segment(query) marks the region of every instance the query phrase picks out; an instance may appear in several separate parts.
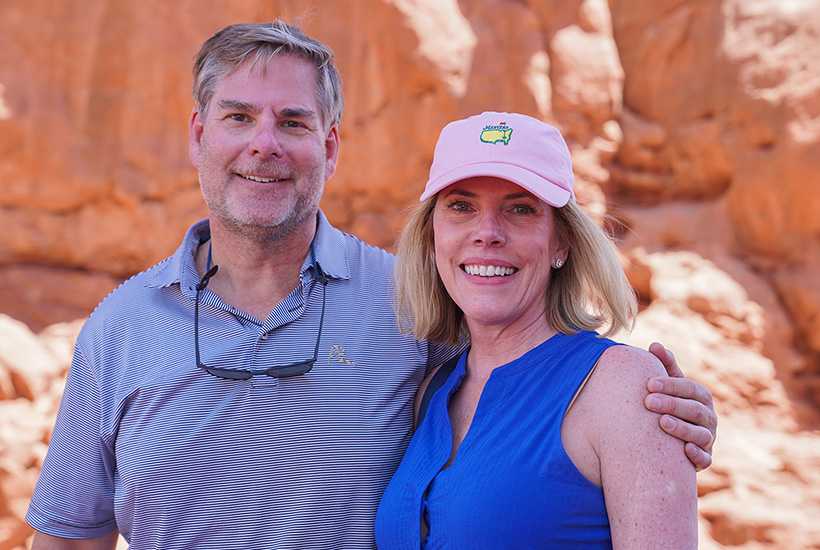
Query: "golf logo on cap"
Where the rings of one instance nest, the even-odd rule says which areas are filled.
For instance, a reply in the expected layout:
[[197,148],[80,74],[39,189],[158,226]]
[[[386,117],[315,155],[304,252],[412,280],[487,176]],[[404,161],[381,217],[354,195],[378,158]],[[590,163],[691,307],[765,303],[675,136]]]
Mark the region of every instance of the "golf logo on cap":
[[509,143],[513,129],[507,126],[505,122],[498,125],[488,125],[484,127],[480,135],[480,140],[485,143],[493,144],[501,142],[506,146]]

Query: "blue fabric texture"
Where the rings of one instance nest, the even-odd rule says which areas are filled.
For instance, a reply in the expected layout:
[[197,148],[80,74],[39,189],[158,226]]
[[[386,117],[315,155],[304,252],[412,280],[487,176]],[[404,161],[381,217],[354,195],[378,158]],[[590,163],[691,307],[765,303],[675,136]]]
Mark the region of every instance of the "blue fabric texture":
[[420,545],[422,513],[430,530],[422,546],[426,550],[478,548],[507,549],[611,549],[610,531],[602,490],[581,475],[564,451],[560,435],[562,420],[574,394],[605,349],[616,343],[586,331],[571,336],[558,334],[516,360],[494,370],[483,390],[474,418],[451,466],[441,471],[452,455],[452,429],[448,413],[448,400],[457,391],[465,374],[466,353],[441,389],[435,393],[399,467],[384,494],[375,520],[378,550],[416,550]]
[[[399,334],[387,285],[394,257],[332,227],[320,212],[315,257],[330,280],[318,361],[307,375],[278,379],[262,375],[246,380],[224,380],[195,367],[193,325],[195,285],[200,281],[194,266],[195,249],[209,238],[207,219],[192,226],[175,255],[125,282],[100,303],[80,332],[49,450],[26,518],[34,528],[55,536],[81,539],[98,537],[118,528],[134,549],[283,549],[287,548],[374,549],[373,522],[379,499],[411,438],[413,397],[424,374],[456,352]],[[200,346],[202,359],[208,366],[257,370],[311,358],[316,343],[323,287],[315,278],[309,255],[301,271],[301,282],[266,320],[258,320],[229,306],[207,289],[200,293]]]

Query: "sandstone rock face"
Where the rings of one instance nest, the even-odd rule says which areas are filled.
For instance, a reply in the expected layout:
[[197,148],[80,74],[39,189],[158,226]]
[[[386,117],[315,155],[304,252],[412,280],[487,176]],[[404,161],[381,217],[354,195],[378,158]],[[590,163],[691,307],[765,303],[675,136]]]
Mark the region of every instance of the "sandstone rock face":
[[645,306],[630,342],[642,346],[658,339],[675,352],[686,373],[712,389],[721,421],[714,466],[699,476],[701,548],[820,548],[820,259],[820,55],[820,3],[813,0],[552,0],[509,2],[499,0],[181,1],[68,0],[61,2],[0,2],[0,187],[0,394],[0,548],[26,548],[31,532],[22,519],[48,440],[77,329],[98,301],[126,277],[174,252],[187,226],[207,215],[187,153],[191,61],[202,41],[227,23],[280,17],[297,22],[336,50],[346,93],[339,169],[327,185],[322,205],[332,223],[378,246],[391,247],[406,210],[422,192],[438,131],[451,120],[485,110],[521,111],[558,125],[568,140],[573,154],[579,197],[586,209],[618,234],[625,267]]

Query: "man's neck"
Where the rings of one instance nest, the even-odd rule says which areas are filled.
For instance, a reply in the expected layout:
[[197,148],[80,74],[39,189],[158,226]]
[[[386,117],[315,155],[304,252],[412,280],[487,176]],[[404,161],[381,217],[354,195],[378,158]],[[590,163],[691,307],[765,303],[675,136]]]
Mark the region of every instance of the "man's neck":
[[303,224],[287,234],[274,239],[249,237],[227,229],[218,222],[211,220],[211,241],[200,247],[196,255],[197,270],[201,278],[206,271],[209,247],[212,255],[211,266],[219,265],[218,273],[209,281],[208,289],[217,294],[226,303],[253,316],[263,322],[276,305],[282,301],[300,283],[300,272],[316,231],[316,218],[312,217],[309,223]]

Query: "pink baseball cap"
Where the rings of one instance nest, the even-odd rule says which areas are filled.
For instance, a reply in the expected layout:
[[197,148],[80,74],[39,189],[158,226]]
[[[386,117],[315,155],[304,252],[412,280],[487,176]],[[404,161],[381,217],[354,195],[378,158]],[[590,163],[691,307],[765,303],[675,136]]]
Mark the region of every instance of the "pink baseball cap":
[[484,113],[448,124],[442,131],[436,146],[429,179],[419,200],[423,201],[455,182],[478,176],[490,176],[504,179],[519,185],[554,207],[561,207],[574,197],[573,187],[574,179],[570,153],[563,137],[556,128],[529,116],[513,113],[485,112]]

